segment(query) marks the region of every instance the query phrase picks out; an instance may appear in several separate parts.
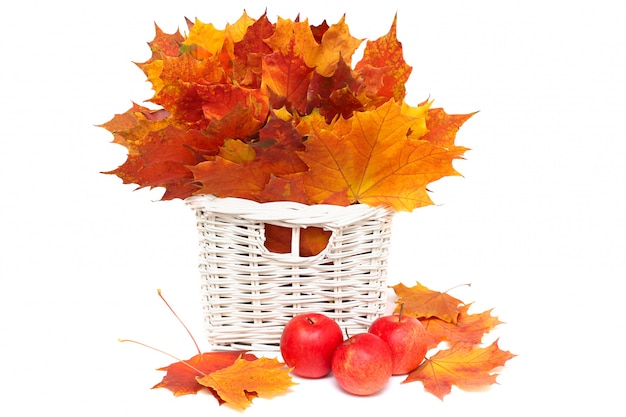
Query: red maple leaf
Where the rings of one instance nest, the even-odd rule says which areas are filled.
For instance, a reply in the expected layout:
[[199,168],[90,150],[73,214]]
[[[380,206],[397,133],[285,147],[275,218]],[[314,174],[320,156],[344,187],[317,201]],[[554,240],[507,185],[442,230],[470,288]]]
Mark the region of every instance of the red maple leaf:
[[[171,391],[176,396],[191,394],[195,394],[206,386],[198,383],[197,378],[210,374],[215,371],[225,368],[231,365],[240,357],[247,360],[254,360],[258,358],[254,355],[243,351],[222,351],[218,352],[210,352],[200,353],[187,360],[173,363],[165,367],[157,369],[161,371],[166,371],[166,374],[161,381],[152,388],[165,388]],[[214,392],[213,394],[219,401],[220,399]]]

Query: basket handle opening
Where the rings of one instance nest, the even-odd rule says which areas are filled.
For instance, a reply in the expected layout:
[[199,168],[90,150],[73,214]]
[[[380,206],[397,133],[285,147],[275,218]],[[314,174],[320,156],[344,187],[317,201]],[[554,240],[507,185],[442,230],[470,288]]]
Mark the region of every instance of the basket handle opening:
[[296,257],[310,257],[315,256],[325,250],[328,245],[332,231],[319,227],[285,227],[269,223],[265,223],[265,238],[264,245],[267,250],[274,253],[285,254],[289,254]]

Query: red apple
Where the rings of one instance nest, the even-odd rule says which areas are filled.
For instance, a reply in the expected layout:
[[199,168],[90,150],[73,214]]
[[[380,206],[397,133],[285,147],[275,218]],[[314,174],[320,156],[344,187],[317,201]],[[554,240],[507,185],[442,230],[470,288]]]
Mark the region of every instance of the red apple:
[[372,323],[369,329],[369,332],[378,336],[388,344],[392,351],[393,363],[393,375],[400,375],[409,373],[418,367],[425,357],[427,350],[427,333],[420,321],[414,317],[402,314],[402,308],[400,314],[385,316],[379,318]]
[[343,334],[338,324],[332,319],[325,315],[318,313],[306,313],[292,318],[283,329],[280,342],[280,349],[283,359],[288,366],[293,368],[292,372],[299,376],[310,378],[320,378],[329,374],[331,370],[331,361],[333,353],[338,345],[343,341]]
[[332,371],[340,387],[349,393],[364,396],[374,394],[383,388],[392,376],[393,359],[390,347],[379,337],[371,333],[360,333],[350,337],[337,347],[332,359]]

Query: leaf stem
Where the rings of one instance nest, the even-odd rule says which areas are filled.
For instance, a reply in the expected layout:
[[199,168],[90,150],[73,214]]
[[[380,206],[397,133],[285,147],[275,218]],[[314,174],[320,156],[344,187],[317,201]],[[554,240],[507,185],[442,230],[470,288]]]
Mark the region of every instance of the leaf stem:
[[464,284],[459,284],[450,288],[444,292],[442,293],[446,294],[452,290],[462,286],[466,286],[471,287],[471,283],[466,283]]
[[162,350],[146,344],[144,343],[129,339],[118,339],[118,342],[128,342],[136,344],[153,350],[163,354],[170,357],[179,362],[187,366],[201,375],[206,377],[206,374],[197,368],[185,361],[169,353]]
[[164,297],[161,292],[161,289],[157,289],[158,294],[159,296],[181,324],[187,332],[192,340],[197,350],[198,354],[201,354],[201,351],[195,339],[190,331],[184,323],[169,304]]

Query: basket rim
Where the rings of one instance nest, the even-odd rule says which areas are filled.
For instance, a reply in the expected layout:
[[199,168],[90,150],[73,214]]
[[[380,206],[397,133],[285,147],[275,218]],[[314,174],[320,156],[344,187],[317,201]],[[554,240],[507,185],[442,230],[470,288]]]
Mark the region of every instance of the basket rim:
[[379,206],[371,206],[360,203],[344,206],[328,204],[320,204],[308,205],[298,202],[284,201],[259,202],[252,200],[234,197],[217,197],[206,193],[189,197],[184,200],[187,205],[194,209],[202,209],[221,214],[233,215],[254,221],[287,223],[296,226],[304,227],[317,225],[321,223],[338,227],[371,218],[389,217],[396,213],[389,207]]

